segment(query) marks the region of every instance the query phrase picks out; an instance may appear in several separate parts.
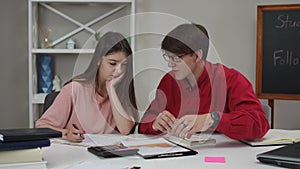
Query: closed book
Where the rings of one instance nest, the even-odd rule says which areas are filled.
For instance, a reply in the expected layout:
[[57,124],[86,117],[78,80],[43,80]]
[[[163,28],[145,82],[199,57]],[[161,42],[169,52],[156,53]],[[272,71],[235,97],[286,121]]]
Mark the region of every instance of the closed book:
[[34,140],[39,140],[53,138],[58,137],[62,137],[62,133],[58,131],[50,129],[51,128],[22,128],[18,129],[0,129],[0,141],[5,142],[25,141]]
[[1,151],[12,150],[27,149],[32,148],[43,147],[50,146],[50,141],[49,139],[46,139],[42,140],[37,140],[27,141],[11,142],[0,142],[0,153]]
[[37,162],[33,162],[17,163],[12,163],[0,164],[0,169],[47,169],[46,164],[48,163],[45,161],[41,161]]
[[14,150],[0,151],[0,163],[14,163],[31,162],[38,162],[42,161],[42,155],[41,148],[34,148],[32,149],[28,149]]

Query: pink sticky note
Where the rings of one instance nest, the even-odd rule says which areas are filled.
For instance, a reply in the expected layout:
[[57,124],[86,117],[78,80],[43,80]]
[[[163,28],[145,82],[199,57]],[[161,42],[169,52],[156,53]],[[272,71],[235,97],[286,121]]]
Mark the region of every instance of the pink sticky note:
[[206,156],[204,161],[206,162],[215,163],[225,163],[226,162],[225,157],[212,157]]

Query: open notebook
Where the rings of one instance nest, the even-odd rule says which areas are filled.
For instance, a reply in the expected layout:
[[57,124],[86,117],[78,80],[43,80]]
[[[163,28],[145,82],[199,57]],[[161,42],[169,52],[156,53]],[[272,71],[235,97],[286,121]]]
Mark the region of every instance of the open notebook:
[[274,129],[270,129],[263,138],[252,140],[239,140],[242,142],[251,146],[266,146],[281,145],[292,144],[300,141],[300,130],[292,130]]

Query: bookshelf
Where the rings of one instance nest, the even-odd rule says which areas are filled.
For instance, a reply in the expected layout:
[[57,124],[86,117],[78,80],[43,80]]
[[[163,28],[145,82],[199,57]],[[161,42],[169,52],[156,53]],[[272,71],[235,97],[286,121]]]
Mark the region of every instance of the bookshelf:
[[[39,93],[39,78],[38,61],[40,56],[45,55],[50,55],[53,63],[53,76],[57,75],[62,79],[62,84],[71,78],[79,72],[74,73],[79,61],[83,60],[84,63],[88,63],[93,53],[96,44],[95,33],[100,32],[100,36],[108,31],[114,31],[122,33],[126,37],[130,38],[131,48],[134,52],[135,42],[134,36],[135,28],[135,0],[28,0],[28,61],[29,95],[29,127],[32,128],[35,122],[40,116],[45,97],[48,93]],[[76,49],[67,49],[66,44],[70,38],[74,39],[76,43]],[[44,42],[45,37],[49,40],[46,46]]]

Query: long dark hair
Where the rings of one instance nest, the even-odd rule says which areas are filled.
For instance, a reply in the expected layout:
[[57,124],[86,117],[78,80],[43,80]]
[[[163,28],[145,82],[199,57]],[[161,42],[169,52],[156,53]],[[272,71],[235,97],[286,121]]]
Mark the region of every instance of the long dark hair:
[[[116,87],[116,92],[121,102],[124,106],[124,109],[132,112],[134,117],[137,122],[138,118],[138,114],[137,109],[134,89],[133,70],[133,64],[132,51],[130,46],[128,42],[124,37],[124,36],[119,33],[115,32],[107,32],[100,38],[95,50],[93,57],[90,63],[85,72],[81,74],[74,77],[71,81],[75,81],[85,83],[94,83],[96,88],[98,85],[98,81],[99,67],[98,65],[102,58],[109,54],[116,52],[124,52],[127,56],[127,64],[124,76],[121,80]],[[127,109],[129,106],[130,110]]]

